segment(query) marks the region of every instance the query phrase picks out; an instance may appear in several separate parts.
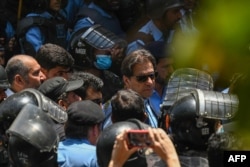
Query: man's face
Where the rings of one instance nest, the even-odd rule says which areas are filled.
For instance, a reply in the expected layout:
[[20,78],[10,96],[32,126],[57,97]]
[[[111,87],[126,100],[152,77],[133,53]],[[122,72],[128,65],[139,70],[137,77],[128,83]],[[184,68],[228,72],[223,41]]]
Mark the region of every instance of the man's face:
[[40,66],[35,59],[30,59],[26,61],[25,64],[29,69],[29,71],[27,77],[26,79],[25,77],[25,83],[24,88],[38,88],[42,82],[46,79],[46,77],[42,71],[41,72],[41,68]]
[[50,0],[50,5],[49,5],[51,10],[55,11],[59,11],[61,8],[61,0]]
[[66,110],[70,104],[71,104],[77,101],[81,101],[83,99],[73,91],[69,91],[71,92],[66,92],[66,97],[63,98],[56,102]]
[[88,87],[90,88],[87,88],[86,92],[86,96],[84,100],[91,100],[101,106],[102,106],[102,92],[100,91],[95,90],[93,87]]
[[56,76],[59,76],[64,78],[67,79],[69,78],[69,75],[71,71],[69,67],[58,66],[49,70],[47,70],[43,68],[42,69],[44,73],[45,74],[47,79],[52,78]]
[[174,70],[173,65],[173,59],[171,58],[161,58],[163,59],[159,59],[159,61],[156,66],[156,70],[158,73],[156,78],[156,82],[163,85],[166,85],[169,78],[170,77]]
[[0,88],[0,103],[4,100],[6,99],[4,98],[7,98],[5,91],[5,89]]
[[69,105],[73,103],[73,102],[80,101],[83,99],[75,93],[76,92],[71,91],[67,93],[67,96],[65,100],[66,100]]
[[[155,84],[155,80],[154,75],[155,77],[155,72],[152,63],[149,61],[139,64],[136,64],[134,67],[133,71],[133,76],[129,77],[123,76],[123,80],[126,88],[129,88],[139,93],[143,98],[147,98],[151,96],[152,95]],[[146,80],[139,80],[143,78]],[[150,76],[152,77],[149,77]]]
[[177,8],[172,8],[167,10],[164,15],[163,20],[164,18],[164,24],[166,28],[166,29],[170,30],[168,29],[174,29],[174,28],[177,23],[181,18],[182,16],[180,12],[181,7],[175,7]]

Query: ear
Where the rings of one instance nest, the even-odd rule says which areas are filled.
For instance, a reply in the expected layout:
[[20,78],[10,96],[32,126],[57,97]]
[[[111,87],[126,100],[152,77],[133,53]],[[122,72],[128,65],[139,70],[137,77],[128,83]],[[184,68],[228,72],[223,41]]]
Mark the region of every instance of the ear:
[[98,137],[99,135],[99,130],[100,132],[99,127],[99,125],[97,124],[93,126],[93,131],[92,132],[93,136]]
[[130,88],[130,80],[127,76],[123,76],[124,87],[126,88]]
[[14,80],[16,84],[20,87],[24,87],[25,83],[26,83],[22,76],[18,74],[16,76],[15,74]]
[[68,103],[63,100],[59,100],[57,103],[66,110],[68,106]]

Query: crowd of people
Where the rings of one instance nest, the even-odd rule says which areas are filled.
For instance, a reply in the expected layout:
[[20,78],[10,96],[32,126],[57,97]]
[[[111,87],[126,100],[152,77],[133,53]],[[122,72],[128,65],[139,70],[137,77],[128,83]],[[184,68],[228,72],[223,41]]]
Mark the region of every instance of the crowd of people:
[[[223,74],[225,70],[218,68],[214,71],[214,64],[208,59],[197,60],[186,66],[176,61],[180,58],[178,45],[174,45],[181,39],[191,38],[195,40],[202,31],[201,27],[198,23],[206,20],[207,9],[201,7],[206,3],[199,0],[35,0],[11,1],[3,0],[0,4],[0,166],[7,167],[26,167],[30,166],[49,167],[116,167],[129,166],[208,167],[224,165],[221,151],[226,150],[243,149],[240,141],[244,141],[244,137],[239,139],[233,126],[242,118],[242,110],[247,109],[248,75],[238,69],[230,70],[230,74]],[[143,147],[129,147],[128,142],[128,130],[142,130],[148,133],[150,145]],[[225,143],[225,138],[229,141],[234,144]],[[249,48],[247,53],[243,51],[248,57],[250,53]]]

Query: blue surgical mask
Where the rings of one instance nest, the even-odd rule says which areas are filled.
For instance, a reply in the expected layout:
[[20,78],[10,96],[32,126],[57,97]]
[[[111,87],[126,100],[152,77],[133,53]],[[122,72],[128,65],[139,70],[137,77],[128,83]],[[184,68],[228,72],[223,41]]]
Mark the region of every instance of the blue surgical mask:
[[112,64],[112,59],[110,55],[107,55],[99,54],[97,55],[96,56],[96,62],[95,60],[94,64],[96,68],[101,70],[105,70],[110,68]]

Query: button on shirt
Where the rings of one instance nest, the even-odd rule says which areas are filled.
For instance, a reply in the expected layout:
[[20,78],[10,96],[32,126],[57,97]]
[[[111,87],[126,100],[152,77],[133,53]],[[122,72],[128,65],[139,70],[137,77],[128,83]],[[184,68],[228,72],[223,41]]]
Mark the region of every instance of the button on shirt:
[[58,150],[58,154],[57,161],[59,166],[62,167],[98,167],[97,159],[96,154],[96,147],[90,144],[88,140],[84,139],[66,139],[63,141],[59,142]]

